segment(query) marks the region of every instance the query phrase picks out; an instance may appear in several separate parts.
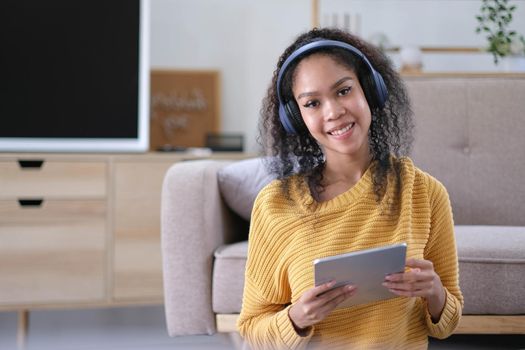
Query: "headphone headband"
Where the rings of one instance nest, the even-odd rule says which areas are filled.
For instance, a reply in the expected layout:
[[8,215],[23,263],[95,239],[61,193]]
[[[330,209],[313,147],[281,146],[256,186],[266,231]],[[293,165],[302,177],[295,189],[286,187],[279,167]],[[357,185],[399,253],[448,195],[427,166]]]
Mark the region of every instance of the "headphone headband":
[[325,48],[341,48],[353,54],[363,61],[370,71],[370,74],[376,90],[375,103],[378,108],[383,108],[388,96],[387,90],[382,77],[374,68],[366,56],[360,50],[349,44],[341,41],[321,39],[315,40],[300,47],[289,55],[282,65],[279,72],[277,80],[277,92],[279,103],[279,116],[282,124],[287,132],[293,134],[298,133],[299,129],[304,129],[304,123],[301,116],[295,101],[283,101],[281,93],[281,88],[283,76],[287,70],[289,65],[302,55]]

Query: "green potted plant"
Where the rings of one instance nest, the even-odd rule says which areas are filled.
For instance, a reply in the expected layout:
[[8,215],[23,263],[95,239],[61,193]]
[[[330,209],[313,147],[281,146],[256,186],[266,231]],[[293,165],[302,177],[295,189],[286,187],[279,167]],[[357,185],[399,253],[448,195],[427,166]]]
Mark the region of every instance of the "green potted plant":
[[525,56],[525,40],[524,36],[509,28],[513,18],[512,13],[517,9],[515,5],[509,4],[509,0],[483,0],[479,15],[475,16],[478,22],[476,33],[485,33],[488,41],[488,46],[487,51],[492,53],[495,64],[498,64],[501,58],[512,56]]

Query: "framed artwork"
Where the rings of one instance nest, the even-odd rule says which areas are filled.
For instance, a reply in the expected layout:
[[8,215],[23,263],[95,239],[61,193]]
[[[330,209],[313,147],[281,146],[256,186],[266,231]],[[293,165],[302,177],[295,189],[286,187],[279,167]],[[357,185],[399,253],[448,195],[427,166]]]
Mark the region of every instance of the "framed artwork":
[[151,108],[150,121],[150,150],[156,150],[169,148],[204,147],[206,140],[206,135],[218,131],[220,119],[220,84],[218,71],[190,70],[151,70],[151,97],[150,104]]

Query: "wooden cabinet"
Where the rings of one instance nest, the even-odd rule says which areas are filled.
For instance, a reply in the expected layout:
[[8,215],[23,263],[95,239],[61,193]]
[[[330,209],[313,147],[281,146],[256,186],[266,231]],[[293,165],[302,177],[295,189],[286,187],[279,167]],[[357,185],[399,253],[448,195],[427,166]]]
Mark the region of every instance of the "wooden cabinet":
[[30,159],[11,157],[4,158],[0,157],[0,198],[11,198],[15,199],[31,197],[60,198],[106,198],[107,182],[107,163],[101,160],[89,162],[85,161],[68,161],[60,159],[54,160],[47,160],[42,156]]
[[108,215],[107,176],[108,165],[105,159],[88,159],[79,161],[74,158],[32,158],[1,155],[0,163],[0,308],[26,307],[30,308],[48,304],[68,303],[103,302],[107,291],[107,219]]
[[55,200],[46,198],[40,206],[20,206],[16,200],[0,200],[0,303],[4,306],[35,306],[47,303],[103,301],[105,296],[106,220],[106,202],[102,200]]
[[[180,153],[164,154],[0,154],[0,310],[28,310],[42,308],[83,307],[162,303],[163,298],[160,241],[160,206],[162,182],[167,169],[176,162],[197,157]],[[223,153],[213,154],[212,158],[239,159],[249,156],[244,154]]]
[[172,163],[152,160],[147,162],[131,161],[120,161],[115,163],[115,180],[114,245],[114,281],[113,286],[114,298],[120,301],[142,299],[160,300],[162,296],[162,280],[160,242],[160,207],[162,183],[165,174]]

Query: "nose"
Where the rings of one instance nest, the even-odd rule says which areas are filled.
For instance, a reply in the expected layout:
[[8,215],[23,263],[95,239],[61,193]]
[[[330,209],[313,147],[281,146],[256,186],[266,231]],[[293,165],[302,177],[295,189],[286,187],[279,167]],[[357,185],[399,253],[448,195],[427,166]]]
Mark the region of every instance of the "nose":
[[335,99],[330,99],[325,102],[324,114],[326,120],[335,120],[342,116],[345,112],[345,108],[344,107],[340,102]]

